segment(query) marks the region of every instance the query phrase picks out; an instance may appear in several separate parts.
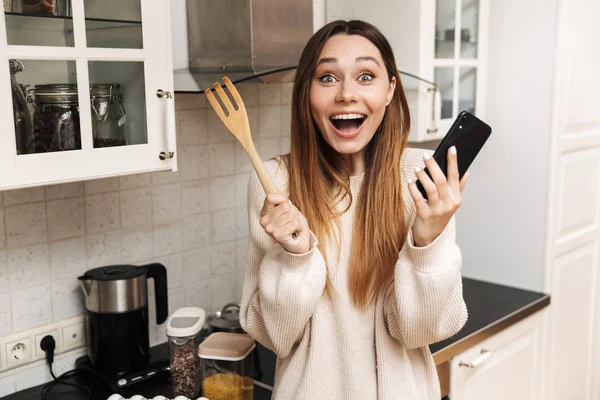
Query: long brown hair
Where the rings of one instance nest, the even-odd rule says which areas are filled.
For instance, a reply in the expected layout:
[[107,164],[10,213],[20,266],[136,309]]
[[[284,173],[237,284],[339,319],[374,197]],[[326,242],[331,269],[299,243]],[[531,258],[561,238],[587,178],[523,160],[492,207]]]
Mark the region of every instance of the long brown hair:
[[[303,51],[296,74],[293,92],[290,153],[283,157],[289,176],[289,198],[307,218],[309,226],[319,240],[319,248],[325,257],[326,242],[333,240],[340,246],[339,224],[340,212],[336,211],[336,201],[341,193],[348,196],[353,201],[350,189],[349,174],[338,154],[325,142],[311,115],[310,102],[310,90],[319,57],[326,40],[337,34],[359,35],[371,41],[381,53],[389,79],[396,78],[396,90],[377,131],[365,150],[365,174],[358,200],[354,225],[349,270],[349,293],[355,305],[363,309],[371,302],[386,283],[391,281],[398,254],[406,238],[403,197],[401,186],[400,158],[405,148],[410,127],[409,110],[391,47],[386,39],[376,27],[363,21],[340,21],[328,23],[312,36]],[[326,291],[331,295],[332,287],[328,271]]]

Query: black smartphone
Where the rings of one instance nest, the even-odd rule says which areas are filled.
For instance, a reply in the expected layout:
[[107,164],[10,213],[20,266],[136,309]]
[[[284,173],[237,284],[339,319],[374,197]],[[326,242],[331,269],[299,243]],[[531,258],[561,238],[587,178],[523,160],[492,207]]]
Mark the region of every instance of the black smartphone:
[[[449,130],[433,154],[433,158],[447,177],[447,156],[449,148],[455,145],[457,152],[457,156],[459,175],[461,179],[491,134],[491,127],[467,111],[462,111],[458,116]],[[417,179],[417,186],[424,198],[427,199],[427,195],[420,181]],[[425,168],[427,175],[431,177],[429,171]]]

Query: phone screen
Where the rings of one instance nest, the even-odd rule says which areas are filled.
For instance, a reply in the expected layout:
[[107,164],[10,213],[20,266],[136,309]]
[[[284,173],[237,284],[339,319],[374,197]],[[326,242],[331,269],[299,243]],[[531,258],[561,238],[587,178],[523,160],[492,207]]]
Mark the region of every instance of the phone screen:
[[[462,178],[489,137],[491,133],[491,127],[467,111],[463,111],[459,115],[442,141],[434,153],[433,157],[447,177],[447,155],[450,147],[455,146],[457,150],[457,157],[459,173],[460,178]],[[425,198],[427,198],[426,192],[419,181],[417,181],[417,186]],[[430,175],[426,168],[425,172]]]

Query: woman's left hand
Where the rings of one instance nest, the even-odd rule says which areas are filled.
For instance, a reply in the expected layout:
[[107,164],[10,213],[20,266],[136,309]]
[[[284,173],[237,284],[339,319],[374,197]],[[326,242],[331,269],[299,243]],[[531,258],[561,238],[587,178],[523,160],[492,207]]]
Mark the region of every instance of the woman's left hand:
[[448,150],[447,158],[448,174],[447,179],[437,162],[426,153],[424,157],[425,165],[430,173],[433,180],[422,170],[418,168],[414,172],[428,195],[428,201],[424,198],[417,187],[416,182],[409,180],[409,190],[416,207],[416,218],[412,228],[413,233],[414,245],[418,247],[426,246],[433,242],[444,230],[452,217],[460,206],[462,201],[461,193],[465,186],[469,171],[464,175],[462,180],[459,179],[456,150],[454,146]]

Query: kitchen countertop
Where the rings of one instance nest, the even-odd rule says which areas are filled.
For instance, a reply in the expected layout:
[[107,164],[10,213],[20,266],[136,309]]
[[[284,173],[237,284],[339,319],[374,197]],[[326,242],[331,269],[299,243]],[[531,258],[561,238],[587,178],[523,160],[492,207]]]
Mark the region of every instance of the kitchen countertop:
[[[442,365],[458,354],[515,323],[540,310],[550,304],[550,295],[495,284],[467,278],[463,278],[463,294],[469,313],[469,318],[464,328],[457,334],[441,342],[430,345],[431,352],[437,365]],[[56,385],[47,397],[48,400],[60,399],[65,400],[84,400],[88,397],[84,393],[63,385]],[[262,381],[271,386],[274,372],[274,354],[264,348],[259,348],[261,363],[265,377]],[[167,380],[147,384],[140,393],[124,393],[130,397],[134,394],[141,394],[149,398],[161,394],[168,397],[170,393],[170,386]],[[105,400],[113,392],[97,383],[78,377],[72,381],[88,385],[93,392],[92,400]],[[41,385],[0,398],[4,400],[40,400],[40,391]],[[265,400],[270,399],[270,392],[260,387],[255,387],[255,400]]]

